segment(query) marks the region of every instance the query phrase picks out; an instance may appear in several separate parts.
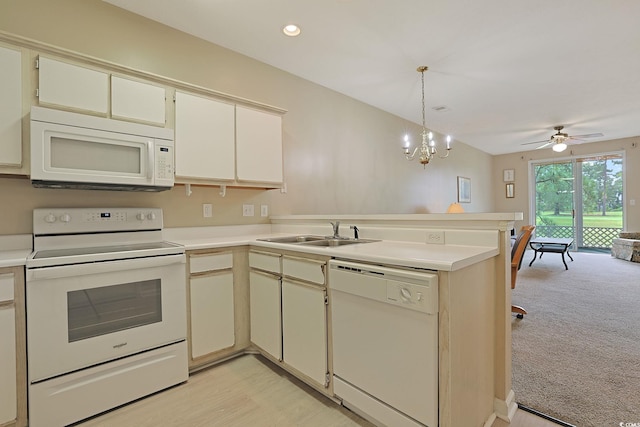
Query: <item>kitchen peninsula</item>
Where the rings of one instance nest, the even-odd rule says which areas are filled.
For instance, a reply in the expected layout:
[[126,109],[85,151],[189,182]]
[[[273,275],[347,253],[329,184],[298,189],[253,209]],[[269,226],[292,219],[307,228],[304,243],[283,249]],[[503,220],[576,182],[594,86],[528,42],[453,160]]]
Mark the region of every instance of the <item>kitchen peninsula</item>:
[[[510,325],[509,320],[510,295],[509,280],[509,233],[515,221],[523,219],[520,213],[486,214],[378,215],[300,215],[272,217],[269,225],[165,229],[165,239],[185,245],[188,255],[204,256],[233,251],[235,325],[236,337],[234,346],[213,353],[203,366],[255,347],[250,336],[249,257],[255,252],[296,259],[308,258],[322,262],[333,259],[361,262],[404,269],[436,271],[439,279],[439,301],[438,305],[439,343],[439,426],[491,425],[496,417],[510,420],[516,409],[511,383]],[[373,242],[333,247],[280,243],[258,240],[278,236],[310,235],[331,236],[331,221],[340,221],[344,236],[349,232],[349,226],[356,225],[360,231],[360,239],[377,240]],[[266,357],[328,396],[334,398],[333,384],[323,385],[261,350]]]

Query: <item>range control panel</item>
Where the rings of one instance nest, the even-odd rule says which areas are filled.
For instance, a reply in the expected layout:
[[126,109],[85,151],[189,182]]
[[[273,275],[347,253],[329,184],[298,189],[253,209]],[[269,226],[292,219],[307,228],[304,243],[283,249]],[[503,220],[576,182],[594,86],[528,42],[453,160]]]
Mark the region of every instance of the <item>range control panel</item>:
[[54,208],[48,209],[33,209],[33,229],[35,235],[92,233],[120,231],[162,230],[163,225],[162,209],[156,208]]

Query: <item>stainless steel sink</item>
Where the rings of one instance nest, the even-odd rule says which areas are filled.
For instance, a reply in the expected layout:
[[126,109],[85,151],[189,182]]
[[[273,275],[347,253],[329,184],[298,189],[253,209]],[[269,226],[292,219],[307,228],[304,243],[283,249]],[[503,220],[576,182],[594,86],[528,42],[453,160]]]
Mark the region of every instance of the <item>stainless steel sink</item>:
[[259,239],[257,240],[277,243],[292,243],[294,244],[325,240],[327,238],[322,236],[306,235],[301,235],[297,236],[277,237],[273,238]]
[[335,239],[331,237],[310,235],[301,235],[297,236],[277,237],[272,238],[258,239],[259,241],[263,241],[275,243],[296,244],[313,246],[332,247],[361,243],[368,243],[377,241],[378,240],[362,239],[355,239],[347,238]]
[[337,239],[329,238],[331,239],[326,239],[314,241],[304,242],[303,244],[307,246],[319,246],[334,247],[354,244],[365,243],[369,243],[377,240],[359,239]]

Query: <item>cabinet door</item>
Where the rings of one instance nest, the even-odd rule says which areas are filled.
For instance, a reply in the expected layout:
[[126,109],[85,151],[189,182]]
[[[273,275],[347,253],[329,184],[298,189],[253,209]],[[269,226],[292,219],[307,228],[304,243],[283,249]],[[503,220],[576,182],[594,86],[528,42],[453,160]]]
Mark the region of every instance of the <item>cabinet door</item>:
[[129,119],[163,125],[165,124],[165,88],[146,83],[132,80],[115,76],[111,76],[111,110],[113,118],[120,118]]
[[236,106],[236,139],[237,161],[237,179],[241,181],[272,183],[283,183],[283,175],[282,126],[281,116],[238,106]]
[[0,425],[16,419],[17,415],[17,397],[16,362],[16,340],[15,309],[13,303],[14,278],[13,274],[2,274],[0,277],[0,388]]
[[0,92],[3,96],[0,96],[0,165],[16,166],[20,166],[22,162],[21,126],[22,108],[22,101],[21,90],[22,86],[21,71],[21,53],[16,50],[0,47]]
[[234,106],[210,99],[184,93],[176,92],[176,103],[175,112],[176,116],[175,127],[176,176],[188,178],[222,180],[235,180],[235,155]]
[[109,80],[107,73],[78,66],[40,56],[39,61],[39,103],[44,104],[50,104],[106,114],[108,110]]
[[233,274],[231,270],[204,276],[190,278],[190,302],[191,332],[190,341],[192,358],[196,358],[233,346],[235,342],[234,319]]
[[282,341],[281,318],[281,284],[279,276],[275,276],[269,274],[252,271],[250,273],[250,312],[251,342],[265,351],[278,360],[282,360]]
[[306,375],[318,383],[326,386],[326,375],[328,371],[327,362],[327,350],[326,307],[325,300],[326,292],[323,288],[299,284],[283,279],[282,288],[283,357],[284,362]]

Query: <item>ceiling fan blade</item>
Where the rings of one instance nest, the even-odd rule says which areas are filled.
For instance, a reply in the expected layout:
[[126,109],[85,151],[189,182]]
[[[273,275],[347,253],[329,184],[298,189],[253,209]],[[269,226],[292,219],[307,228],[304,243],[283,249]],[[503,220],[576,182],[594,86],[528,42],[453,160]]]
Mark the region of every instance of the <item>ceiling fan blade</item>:
[[528,145],[544,143],[548,143],[552,142],[548,139],[544,139],[546,140],[537,141],[533,142],[523,143],[520,145]]
[[600,137],[605,136],[601,133],[590,133],[592,134],[576,135],[572,135],[568,138],[575,139],[583,139]]
[[546,147],[553,143],[552,141],[547,141],[546,143],[538,147],[536,147],[536,150],[539,149],[545,148]]

